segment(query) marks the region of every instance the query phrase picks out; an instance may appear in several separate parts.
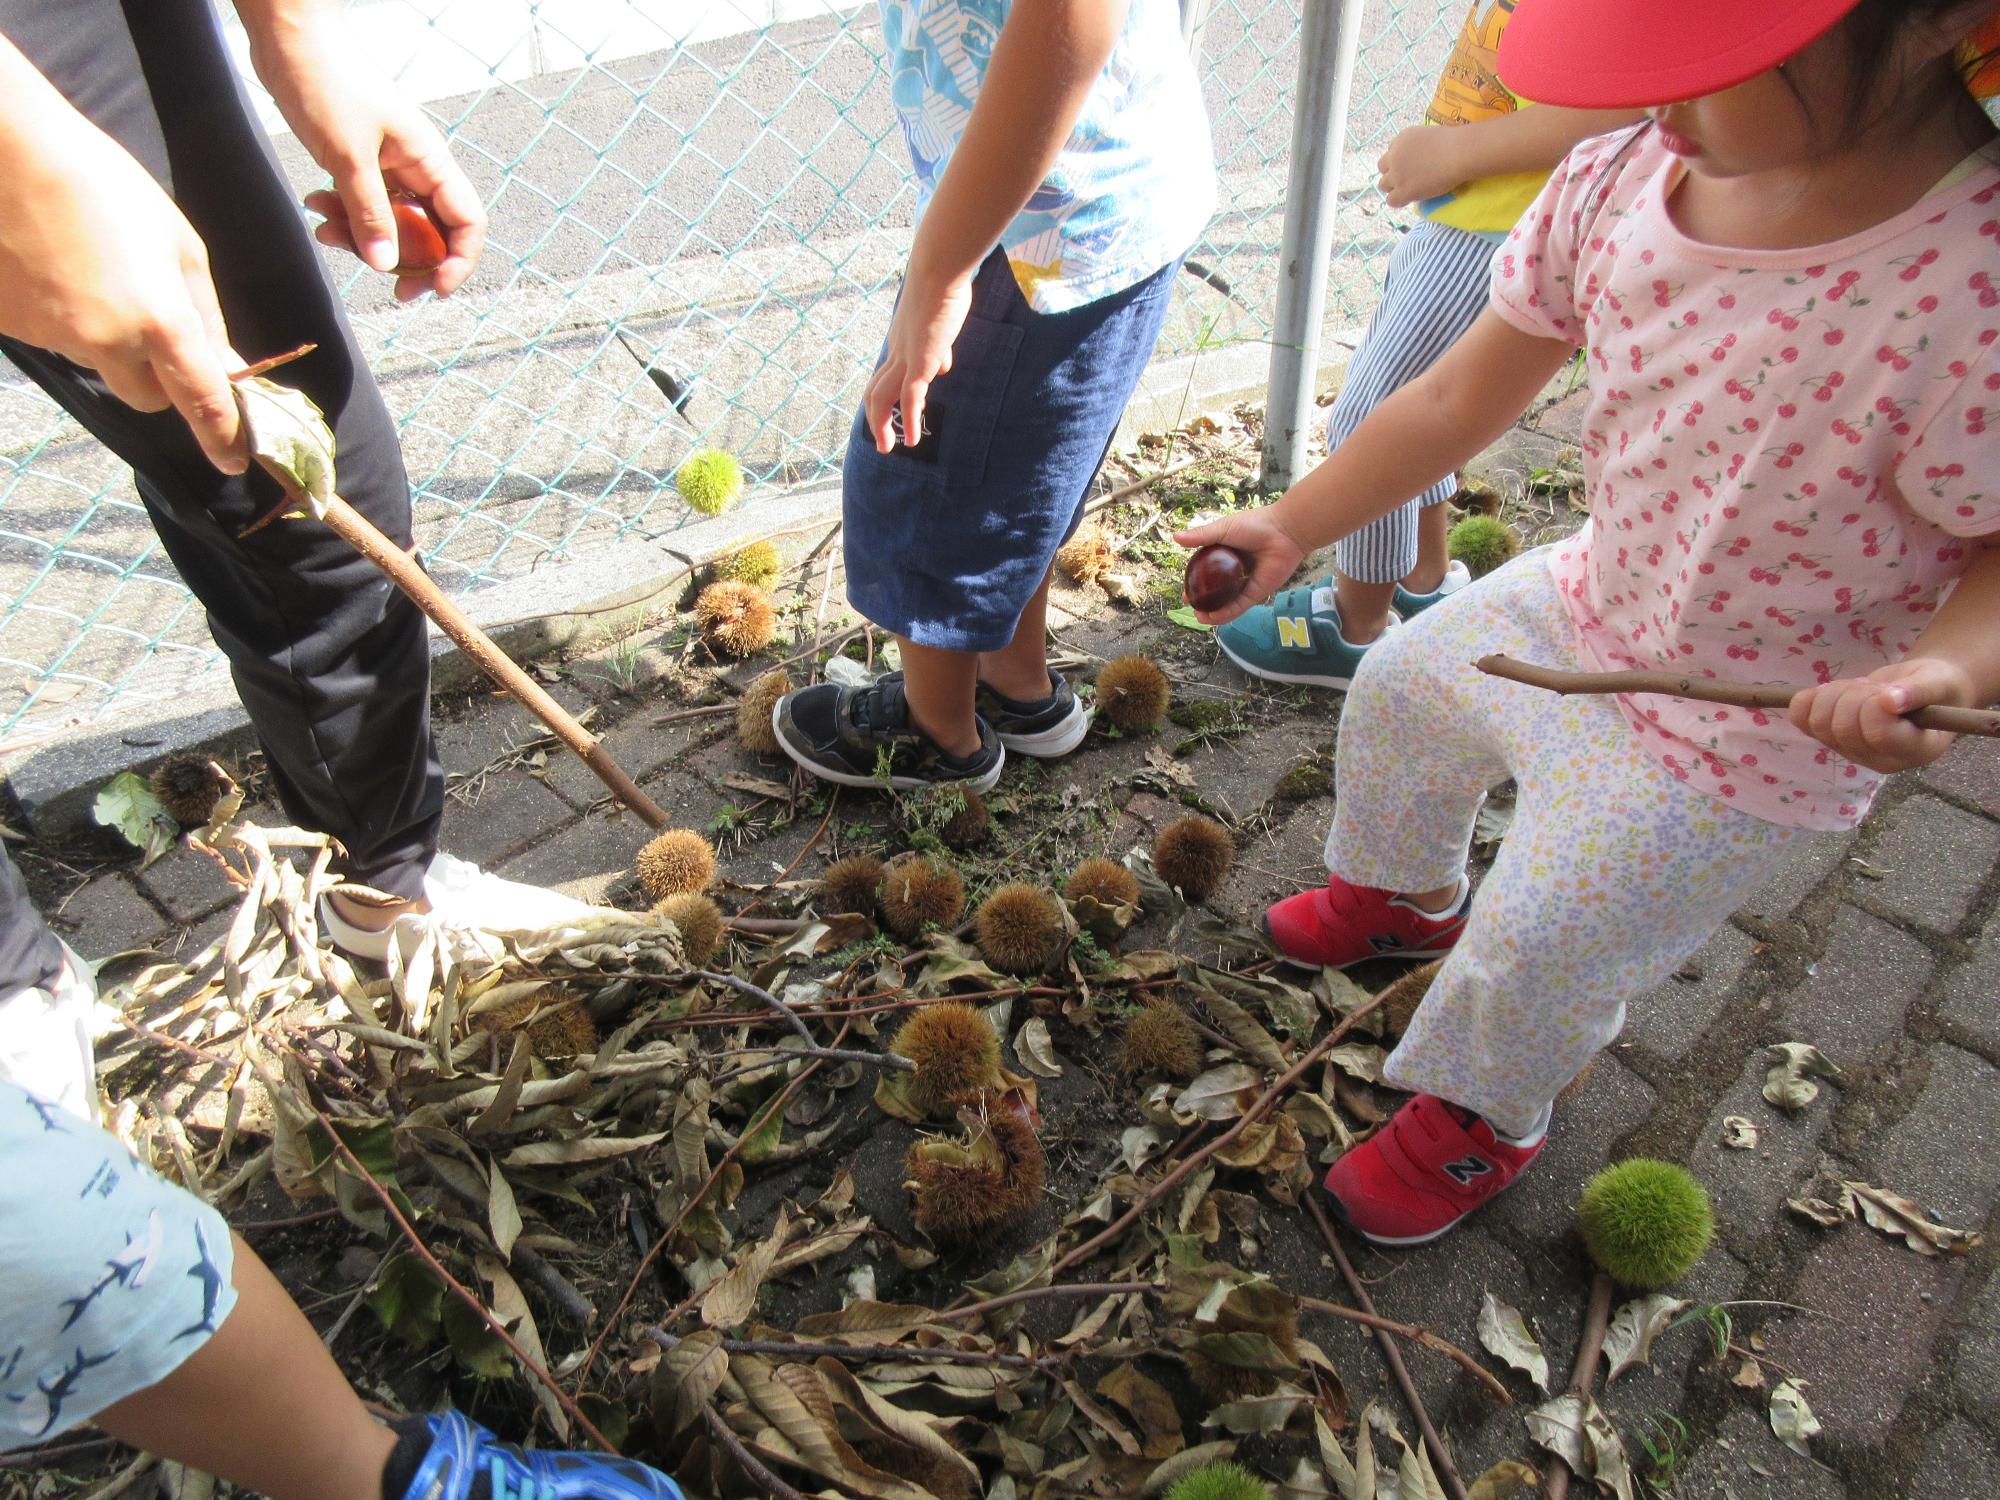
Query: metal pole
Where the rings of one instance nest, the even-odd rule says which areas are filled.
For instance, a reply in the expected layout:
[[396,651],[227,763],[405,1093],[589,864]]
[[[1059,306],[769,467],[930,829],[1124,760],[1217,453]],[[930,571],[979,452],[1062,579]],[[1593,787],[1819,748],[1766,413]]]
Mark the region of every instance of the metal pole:
[[1266,489],[1286,489],[1305,472],[1328,276],[1338,202],[1338,186],[1364,0],[1304,0],[1299,65],[1262,457],[1262,483]]
[[1202,35],[1206,25],[1211,7],[1211,0],[1180,0],[1180,7],[1184,40],[1191,57],[1199,63],[1201,57]]

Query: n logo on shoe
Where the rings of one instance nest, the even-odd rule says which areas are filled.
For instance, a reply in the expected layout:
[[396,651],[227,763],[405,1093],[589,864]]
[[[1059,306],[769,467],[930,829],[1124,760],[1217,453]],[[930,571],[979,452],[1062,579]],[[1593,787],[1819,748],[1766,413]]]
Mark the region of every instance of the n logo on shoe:
[[1463,1158],[1442,1164],[1441,1169],[1462,1187],[1469,1185],[1475,1178],[1492,1173],[1493,1166],[1476,1155],[1469,1155]]
[[1311,648],[1311,639],[1308,618],[1301,616],[1277,616],[1275,620],[1280,647]]

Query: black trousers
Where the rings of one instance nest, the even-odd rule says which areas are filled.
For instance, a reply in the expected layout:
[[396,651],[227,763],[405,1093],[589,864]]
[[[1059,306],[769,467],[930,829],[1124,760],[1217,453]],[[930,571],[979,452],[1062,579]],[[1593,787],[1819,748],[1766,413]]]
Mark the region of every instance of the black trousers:
[[[92,373],[53,353],[0,337],[0,350],[135,470],[138,490],[172,562],[203,607],[267,757],[279,797],[292,820],[340,839],[350,875],[397,895],[418,895],[442,817],[443,777],[430,735],[427,643],[421,613],[339,538],[313,521],[279,522],[242,541],[237,533],[280,496],[268,475],[224,476],[208,464],[177,412],[137,413],[112,396]],[[238,84],[206,0],[0,0],[0,29],[73,105],[127,150],[169,192],[206,246],[233,345],[250,361],[312,341],[319,348],[277,377],[303,388],[323,409],[336,435],[338,492],[399,544],[411,543],[409,492],[394,425],[362,358],[292,195]],[[5,969],[16,924],[33,920],[11,871],[0,873],[0,994],[22,981]]]

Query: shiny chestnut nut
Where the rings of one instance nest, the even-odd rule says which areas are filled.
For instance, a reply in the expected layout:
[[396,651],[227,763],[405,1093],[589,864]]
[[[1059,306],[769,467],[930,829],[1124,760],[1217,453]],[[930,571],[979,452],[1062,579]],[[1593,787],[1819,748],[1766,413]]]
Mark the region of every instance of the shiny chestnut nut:
[[447,256],[448,250],[445,238],[427,203],[413,193],[394,193],[389,200],[397,231],[398,257],[392,273],[399,275],[423,274],[437,268]]
[[1205,613],[1215,612],[1228,606],[1250,584],[1251,564],[1244,554],[1232,548],[1218,544],[1201,547],[1189,558],[1184,575],[1183,599],[1196,610]]

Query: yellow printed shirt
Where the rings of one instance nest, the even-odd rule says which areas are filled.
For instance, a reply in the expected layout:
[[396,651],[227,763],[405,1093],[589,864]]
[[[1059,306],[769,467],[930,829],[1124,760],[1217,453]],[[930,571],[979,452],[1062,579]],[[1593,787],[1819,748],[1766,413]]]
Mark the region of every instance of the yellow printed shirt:
[[[1456,127],[1508,114],[1527,104],[1502,84],[1496,66],[1499,43],[1516,0],[1474,0],[1424,118],[1428,126]],[[1510,230],[1549,179],[1548,170],[1531,170],[1476,179],[1418,205],[1424,218],[1475,233],[1498,235]]]

